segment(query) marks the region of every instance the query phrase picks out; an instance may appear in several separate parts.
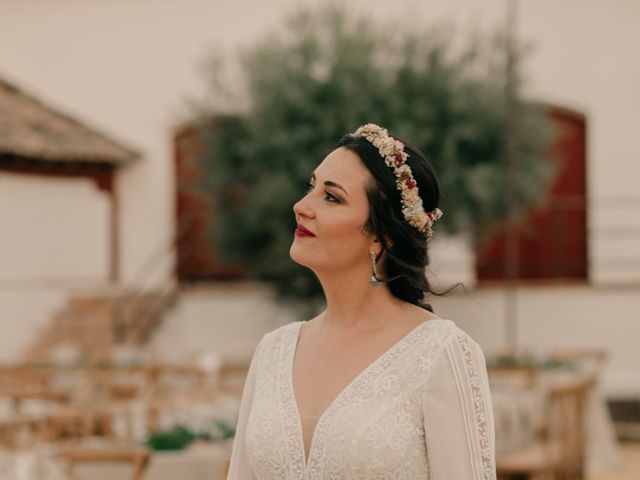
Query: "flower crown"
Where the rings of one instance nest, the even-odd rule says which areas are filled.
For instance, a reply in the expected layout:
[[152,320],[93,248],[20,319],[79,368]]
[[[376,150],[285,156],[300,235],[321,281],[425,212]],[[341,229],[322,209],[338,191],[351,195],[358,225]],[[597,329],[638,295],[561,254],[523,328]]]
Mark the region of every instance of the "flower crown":
[[417,184],[407,163],[408,156],[404,149],[404,144],[388,134],[387,130],[375,124],[369,123],[358,128],[352,135],[364,138],[375,147],[388,166],[393,169],[396,180],[396,185],[401,194],[402,212],[407,222],[430,239],[433,233],[432,227],[436,220],[442,217],[443,212],[437,208],[430,212],[425,212],[422,200],[419,195]]

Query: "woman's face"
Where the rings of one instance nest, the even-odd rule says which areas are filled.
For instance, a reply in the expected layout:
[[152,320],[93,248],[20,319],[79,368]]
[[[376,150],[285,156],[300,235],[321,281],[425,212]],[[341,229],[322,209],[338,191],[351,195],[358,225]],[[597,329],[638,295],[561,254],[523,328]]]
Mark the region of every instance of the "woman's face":
[[[368,220],[369,208],[365,187],[373,178],[355,153],[344,147],[340,147],[329,154],[316,169],[312,175],[306,195],[293,206],[298,226],[290,250],[290,257],[299,264],[306,266],[316,272],[338,272],[347,269],[368,267],[373,236],[364,232],[364,226]],[[301,226],[313,234],[306,236]]]

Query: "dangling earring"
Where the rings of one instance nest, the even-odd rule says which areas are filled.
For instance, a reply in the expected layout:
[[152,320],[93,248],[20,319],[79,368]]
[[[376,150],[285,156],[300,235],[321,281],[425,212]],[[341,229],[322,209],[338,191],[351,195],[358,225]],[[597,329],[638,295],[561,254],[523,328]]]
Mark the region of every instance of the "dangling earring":
[[369,282],[373,288],[380,286],[384,281],[382,277],[378,274],[376,267],[376,255],[374,251],[370,251],[371,256],[372,270],[372,274]]

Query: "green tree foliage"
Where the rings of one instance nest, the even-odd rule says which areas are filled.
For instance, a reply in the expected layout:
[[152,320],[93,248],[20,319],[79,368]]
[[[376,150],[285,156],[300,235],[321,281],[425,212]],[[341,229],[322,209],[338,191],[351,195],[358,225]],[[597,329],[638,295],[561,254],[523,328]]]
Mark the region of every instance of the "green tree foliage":
[[[380,124],[426,153],[436,168],[444,190],[442,206],[445,216],[435,230],[456,231],[494,224],[505,217],[504,157],[506,100],[505,49],[500,39],[475,36],[466,47],[445,28],[417,32],[400,25],[381,24],[349,15],[335,8],[299,12],[290,18],[284,28],[241,53],[244,107],[231,116],[221,117],[218,111],[207,112],[217,120],[206,124],[206,134],[210,142],[207,161],[211,191],[218,195],[217,243],[227,256],[249,265],[258,278],[274,283],[280,295],[308,301],[321,296],[319,286],[309,271],[295,264],[288,255],[295,225],[292,205],[302,196],[311,172],[343,134],[354,130],[362,123],[372,122]],[[538,199],[552,168],[546,158],[550,130],[541,109],[520,102],[517,126],[517,204],[520,211]],[[220,82],[211,82],[212,95],[223,94]]]

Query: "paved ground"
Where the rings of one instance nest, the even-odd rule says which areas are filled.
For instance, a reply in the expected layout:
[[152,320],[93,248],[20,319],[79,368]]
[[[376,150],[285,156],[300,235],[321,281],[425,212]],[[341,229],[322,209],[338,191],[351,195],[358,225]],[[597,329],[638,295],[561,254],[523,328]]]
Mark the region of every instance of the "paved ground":
[[589,480],[636,480],[640,479],[640,442],[626,442],[621,444],[621,463],[609,472],[590,477]]

